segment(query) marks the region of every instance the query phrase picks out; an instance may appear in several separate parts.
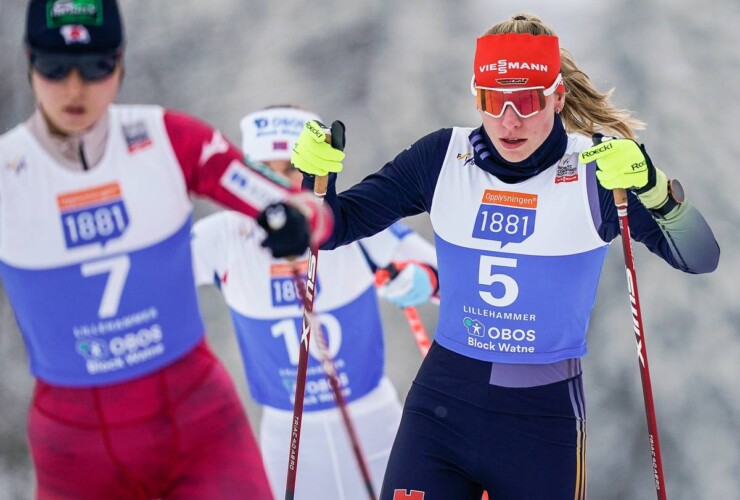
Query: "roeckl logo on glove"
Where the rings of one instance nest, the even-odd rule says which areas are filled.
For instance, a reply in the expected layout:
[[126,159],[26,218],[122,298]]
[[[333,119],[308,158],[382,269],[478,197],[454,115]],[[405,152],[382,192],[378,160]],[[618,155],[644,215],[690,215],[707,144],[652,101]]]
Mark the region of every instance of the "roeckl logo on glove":
[[600,148],[595,149],[587,150],[581,153],[581,157],[585,159],[598,154],[609,150],[613,148],[613,144],[608,142],[602,144]]
[[326,136],[325,132],[319,127],[315,127],[312,125],[316,122],[308,121],[305,126],[315,137],[318,142],[322,142],[325,140]]
[[646,168],[646,162],[644,161],[642,161],[638,163],[634,163],[630,166],[633,171],[637,171],[642,170]]

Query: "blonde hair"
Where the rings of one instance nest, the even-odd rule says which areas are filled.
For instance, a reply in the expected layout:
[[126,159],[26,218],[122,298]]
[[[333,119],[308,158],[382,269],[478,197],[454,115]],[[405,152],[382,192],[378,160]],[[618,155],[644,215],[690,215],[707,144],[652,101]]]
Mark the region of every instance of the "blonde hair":
[[[597,131],[608,135],[615,135],[635,139],[634,130],[645,128],[645,123],[631,116],[630,110],[616,108],[609,100],[614,91],[613,88],[606,92],[601,92],[594,87],[586,73],[579,69],[572,55],[561,47],[561,72],[564,82],[567,103],[560,113],[566,130],[590,136]],[[537,16],[525,13],[518,13],[508,20],[493,26],[483,34],[526,33],[534,35],[544,35],[557,36],[553,29],[548,26]]]

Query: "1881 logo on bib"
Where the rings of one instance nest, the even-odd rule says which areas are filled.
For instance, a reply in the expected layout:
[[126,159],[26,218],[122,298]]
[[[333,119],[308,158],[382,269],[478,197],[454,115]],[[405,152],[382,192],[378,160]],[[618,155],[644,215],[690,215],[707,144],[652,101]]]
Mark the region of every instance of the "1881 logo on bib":
[[118,183],[111,183],[86,190],[62,194],[57,197],[57,204],[59,208],[67,248],[73,248],[95,243],[105,244],[109,240],[119,237],[123,234],[129,223],[128,216]]
[[502,246],[511,243],[520,243],[529,237],[534,231],[538,198],[536,194],[521,193],[495,190],[485,190],[476,218],[472,234],[474,238],[496,241],[500,241]]
[[[270,266],[270,276],[271,296],[272,306],[277,307],[297,305],[301,305],[300,296],[294,281],[292,266],[297,266],[299,275],[305,282],[308,268],[308,260],[301,260],[293,264],[283,263],[275,263]],[[320,291],[318,279],[316,281],[315,293],[317,297]]]

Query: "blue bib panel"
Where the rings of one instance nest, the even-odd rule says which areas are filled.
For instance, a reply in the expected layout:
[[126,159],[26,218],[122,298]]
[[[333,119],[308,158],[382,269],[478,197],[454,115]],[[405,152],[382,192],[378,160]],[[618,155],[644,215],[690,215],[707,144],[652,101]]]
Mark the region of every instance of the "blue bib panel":
[[148,373],[177,359],[196,345],[203,335],[204,327],[198,313],[198,303],[193,283],[188,222],[178,232],[162,242],[138,251],[110,256],[103,259],[51,269],[33,270],[12,267],[0,261],[0,273],[12,303],[20,329],[25,338],[30,357],[31,370],[34,375],[55,384],[71,386],[100,385],[118,382]]
[[485,361],[528,364],[549,363],[586,355],[586,333],[597,290],[600,273],[608,247],[597,234],[589,207],[585,166],[578,164],[578,152],[589,145],[588,138],[570,135],[566,153],[557,163],[536,176],[515,184],[507,184],[478,167],[474,162],[469,136],[471,129],[454,128],[435,191],[431,211],[438,259],[441,297],[439,320],[435,338],[440,344],[462,355]]
[[[309,267],[308,253],[292,261],[274,258],[269,250],[260,246],[265,234],[254,220],[230,211],[222,211],[199,220],[194,226],[192,240],[195,274],[198,284],[212,283],[214,275],[231,312],[251,395],[260,404],[283,410],[292,410],[303,323],[302,304],[293,273],[302,274],[304,283]],[[376,296],[373,266],[384,266],[394,259],[415,256],[433,263],[433,247],[401,225],[394,225],[392,230],[382,231],[371,237],[319,254],[315,282],[314,316],[319,319],[347,401],[355,401],[377,388],[382,378],[384,362],[384,345],[381,319]],[[312,328],[304,405],[307,412],[335,407],[334,396],[320,362],[322,357]]]
[[[437,236],[435,239],[439,262],[454,262],[452,266],[440,266],[439,274],[444,292],[436,339],[441,345],[469,357],[513,363],[546,363],[583,356],[586,352],[586,331],[598,284],[598,271],[603,263],[606,247],[579,254],[553,257],[523,255],[512,258],[511,254],[496,252],[482,252],[454,245]],[[490,284],[480,286],[478,278],[483,275],[489,277]],[[595,270],[597,274],[582,272],[587,269]]]
[[[285,410],[292,410],[294,397],[303,316],[290,315],[282,319],[262,319],[250,318],[230,308],[243,358],[251,395],[258,403]],[[355,299],[343,306],[316,313],[336,367],[345,400],[349,402],[361,397],[377,387],[383,373],[383,350],[382,327],[374,288],[370,287]],[[311,334],[304,404],[306,411],[321,410],[336,407],[334,397],[325,373],[320,364],[321,356],[314,333]]]

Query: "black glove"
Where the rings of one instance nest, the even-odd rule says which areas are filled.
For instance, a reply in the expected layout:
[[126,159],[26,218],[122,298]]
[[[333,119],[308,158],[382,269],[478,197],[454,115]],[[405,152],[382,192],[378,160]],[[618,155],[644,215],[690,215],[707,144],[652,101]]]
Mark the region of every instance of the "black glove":
[[303,213],[297,208],[285,202],[270,204],[257,218],[257,222],[267,233],[267,237],[260,245],[270,249],[275,258],[282,258],[302,255],[308,249],[310,238],[309,224]]

